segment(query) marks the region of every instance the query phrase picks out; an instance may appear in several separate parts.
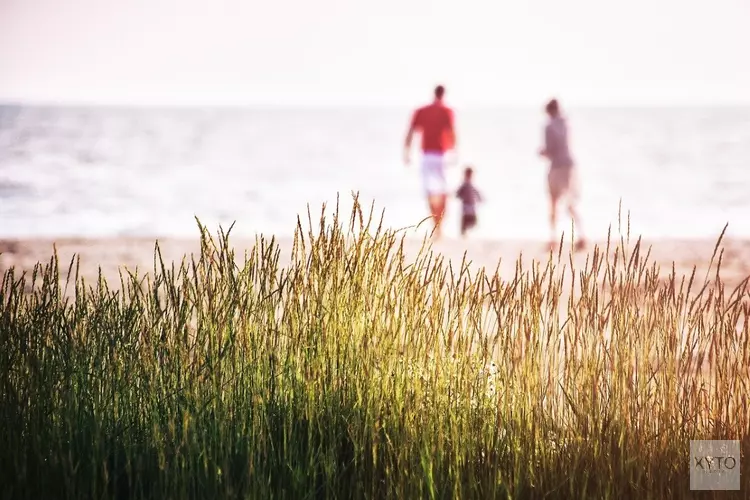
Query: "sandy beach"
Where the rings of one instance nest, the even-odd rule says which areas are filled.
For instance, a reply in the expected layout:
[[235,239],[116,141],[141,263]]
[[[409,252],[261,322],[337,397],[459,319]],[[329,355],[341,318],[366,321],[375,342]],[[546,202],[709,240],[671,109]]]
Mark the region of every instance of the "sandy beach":
[[[31,271],[37,263],[48,263],[56,249],[63,279],[72,258],[80,256],[80,275],[88,281],[96,279],[100,267],[105,278],[113,285],[119,284],[119,269],[139,270],[140,274],[151,272],[153,268],[155,244],[157,240],[165,262],[180,261],[183,256],[200,253],[200,239],[105,238],[89,239],[62,238],[58,239],[7,239],[0,241],[0,273],[12,268],[17,271]],[[527,268],[534,261],[546,262],[550,255],[543,242],[515,240],[506,241],[446,240],[433,243],[433,250],[458,267],[465,255],[473,268],[499,269],[501,277],[510,278],[514,275],[518,257],[522,256],[523,267]],[[661,276],[666,277],[671,271],[673,265],[678,276],[691,274],[694,266],[697,270],[696,278],[702,282],[707,272],[717,242],[710,240],[673,240],[642,241],[642,250],[651,247],[650,261],[661,267]],[[719,251],[723,251],[719,276],[727,289],[733,289],[750,275],[750,240],[722,240]],[[581,270],[597,244],[603,251],[607,242],[590,242],[587,249],[574,255],[573,265]],[[229,240],[240,260],[245,250],[251,250],[255,244],[255,239]],[[292,242],[289,238],[278,239],[282,266],[289,262]],[[405,250],[408,258],[417,255],[422,240],[414,238],[406,240]],[[709,273],[712,280],[716,274],[716,262]],[[633,238],[627,245],[631,250],[635,244]],[[566,247],[562,261],[567,262]],[[609,253],[613,253],[614,242]]]

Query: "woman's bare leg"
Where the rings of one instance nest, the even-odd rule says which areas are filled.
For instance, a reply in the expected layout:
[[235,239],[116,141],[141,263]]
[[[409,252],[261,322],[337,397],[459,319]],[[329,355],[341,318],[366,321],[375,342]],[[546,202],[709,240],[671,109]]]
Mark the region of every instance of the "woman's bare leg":
[[575,245],[575,250],[581,250],[585,248],[586,244],[578,211],[574,202],[570,201],[568,204],[568,211],[573,221],[575,231],[578,236]]
[[558,236],[556,232],[557,226],[557,213],[558,197],[550,193],[550,211],[549,215],[550,231],[550,239],[549,246],[550,250],[554,250],[558,242]]

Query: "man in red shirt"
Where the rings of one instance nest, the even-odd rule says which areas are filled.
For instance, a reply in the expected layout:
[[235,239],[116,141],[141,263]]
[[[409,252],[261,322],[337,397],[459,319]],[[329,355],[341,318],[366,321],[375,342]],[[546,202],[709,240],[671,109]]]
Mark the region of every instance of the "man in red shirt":
[[415,132],[419,131],[421,135],[422,162],[421,169],[423,184],[426,194],[435,226],[434,237],[439,239],[441,231],[441,225],[445,210],[448,191],[445,176],[445,168],[446,164],[445,153],[455,148],[456,139],[455,135],[453,111],[443,103],[445,88],[440,84],[434,91],[435,99],[431,104],[421,107],[414,112],[409,129],[406,135],[404,157],[406,164],[410,164],[410,154],[412,139]]

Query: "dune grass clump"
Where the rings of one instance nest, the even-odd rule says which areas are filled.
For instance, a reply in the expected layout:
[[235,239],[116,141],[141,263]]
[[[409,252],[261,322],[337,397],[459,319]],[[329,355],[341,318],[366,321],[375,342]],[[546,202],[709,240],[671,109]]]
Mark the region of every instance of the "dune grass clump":
[[2,498],[291,498],[690,498],[688,464],[690,439],[741,439],[743,451],[741,495],[748,492],[750,364],[747,281],[731,293],[718,281],[701,283],[692,276],[662,275],[638,243],[630,250],[624,240],[610,248],[595,248],[581,270],[560,254],[525,266],[520,258],[512,276],[443,260],[425,245],[417,255],[406,255],[404,233],[375,227],[356,205],[346,229],[335,212],[330,226],[322,215],[319,230],[297,228],[291,262],[282,264],[277,241],[260,238],[250,254],[236,256],[224,232],[214,239],[201,227],[201,253],[178,264],[163,262],[157,247],[153,272],[146,277],[123,271],[119,284],[79,280],[75,261],[61,277],[57,260],[38,266],[30,277],[9,269],[0,292],[0,491]]

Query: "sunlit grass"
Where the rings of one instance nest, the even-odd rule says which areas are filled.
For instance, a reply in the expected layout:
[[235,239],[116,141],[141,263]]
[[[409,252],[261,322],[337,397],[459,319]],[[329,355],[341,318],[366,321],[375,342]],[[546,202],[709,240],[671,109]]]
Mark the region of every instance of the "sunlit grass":
[[385,230],[356,207],[347,223],[322,216],[319,228],[297,228],[291,263],[282,263],[276,240],[260,238],[250,254],[236,257],[225,232],[213,238],[201,226],[202,252],[175,265],[162,259],[157,247],[153,272],[147,278],[123,271],[120,283],[86,283],[78,277],[76,261],[59,268],[56,258],[26,277],[7,271],[0,297],[0,491],[3,498],[675,498],[689,497],[688,451],[690,439],[742,439],[743,493],[748,491],[750,368],[748,282],[730,292],[719,281],[661,272],[647,257],[648,249],[622,240],[592,251],[582,267],[561,252],[545,262],[520,262],[513,277],[444,261],[425,245],[418,255],[405,255],[404,232]]

